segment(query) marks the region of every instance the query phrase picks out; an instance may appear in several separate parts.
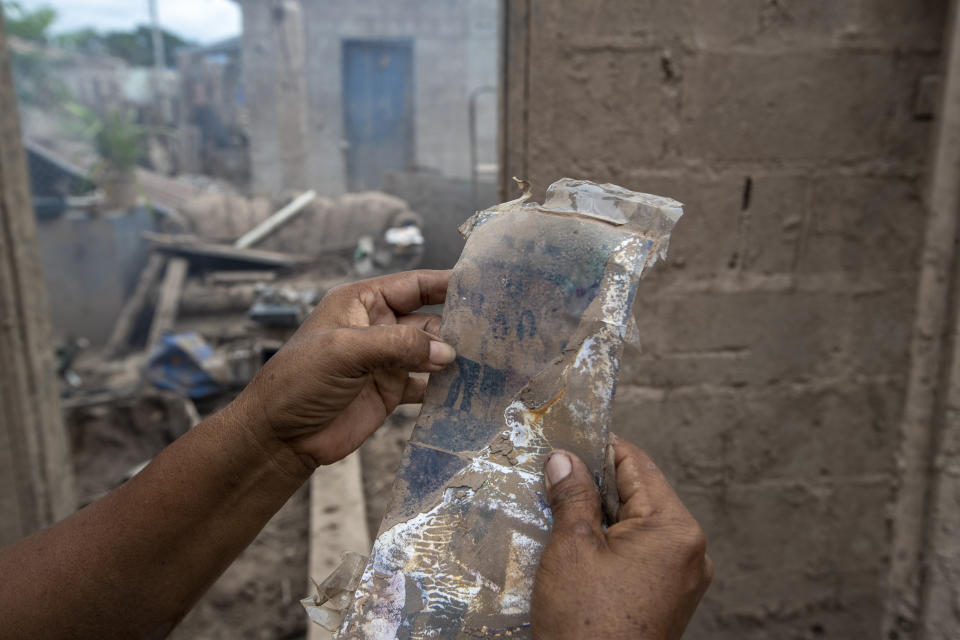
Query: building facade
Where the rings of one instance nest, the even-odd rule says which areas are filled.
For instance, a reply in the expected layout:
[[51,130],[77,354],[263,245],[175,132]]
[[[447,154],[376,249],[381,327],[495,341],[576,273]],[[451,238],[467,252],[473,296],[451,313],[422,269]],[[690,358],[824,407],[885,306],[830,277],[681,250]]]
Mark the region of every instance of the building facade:
[[249,108],[252,185],[255,191],[312,188],[323,194],[379,189],[387,171],[412,170],[435,172],[454,178],[469,178],[475,164],[483,171],[496,162],[496,87],[498,63],[498,0],[239,0],[243,13],[243,57],[245,85]]

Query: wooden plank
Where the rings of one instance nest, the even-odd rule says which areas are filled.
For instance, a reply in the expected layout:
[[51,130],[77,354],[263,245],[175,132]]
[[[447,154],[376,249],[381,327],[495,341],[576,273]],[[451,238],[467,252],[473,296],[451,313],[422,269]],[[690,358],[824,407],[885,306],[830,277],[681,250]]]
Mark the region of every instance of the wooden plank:
[[316,198],[317,194],[315,190],[308,190],[238,239],[233,246],[237,248],[249,248],[259,243],[280,228],[286,223],[300,213]]
[[154,316],[147,343],[148,350],[153,348],[157,344],[164,334],[172,330],[176,321],[182,291],[189,265],[188,261],[184,258],[173,258],[169,260],[160,291]]
[[[309,577],[321,583],[340,563],[341,554],[349,550],[366,556],[370,553],[371,540],[367,526],[360,457],[358,450],[335,464],[321,467],[314,472],[310,484],[310,504]],[[311,622],[308,625],[308,640],[331,640],[332,634],[322,627]],[[307,593],[313,593],[315,587],[310,582]]]
[[276,271],[244,271],[218,271],[212,272],[206,275],[205,279],[208,284],[229,284],[246,283],[267,282],[274,281],[277,276]]
[[310,261],[307,257],[249,248],[243,249],[225,245],[203,242],[192,236],[174,235],[144,232],[142,236],[153,244],[156,249],[160,251],[192,258],[204,258],[242,263],[251,267],[263,267],[290,268]]
[[69,445],[63,425],[53,359],[52,339],[45,285],[38,258],[36,229],[16,99],[11,78],[9,57],[2,17],[0,17],[0,363],[0,530],[0,547],[69,514],[75,507]]
[[128,344],[136,320],[147,301],[150,292],[159,280],[163,268],[167,261],[166,257],[154,252],[149,257],[147,262],[142,271],[134,291],[121,310],[105,349],[106,357],[111,358],[120,354]]

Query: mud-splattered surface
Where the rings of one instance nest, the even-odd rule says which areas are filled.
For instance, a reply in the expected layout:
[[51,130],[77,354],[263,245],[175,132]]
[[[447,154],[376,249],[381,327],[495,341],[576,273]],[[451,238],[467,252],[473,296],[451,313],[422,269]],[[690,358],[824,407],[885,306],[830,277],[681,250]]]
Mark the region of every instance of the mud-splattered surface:
[[254,541],[227,570],[186,617],[170,637],[174,640],[299,640],[305,637],[307,620],[299,600],[306,593],[308,548],[309,495],[305,484],[271,520]]

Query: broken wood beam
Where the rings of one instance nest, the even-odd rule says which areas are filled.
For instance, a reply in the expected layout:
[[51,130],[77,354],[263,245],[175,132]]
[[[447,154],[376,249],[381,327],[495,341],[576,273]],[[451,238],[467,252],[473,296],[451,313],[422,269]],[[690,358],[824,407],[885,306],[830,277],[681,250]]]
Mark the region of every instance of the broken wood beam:
[[180,297],[186,277],[189,265],[188,261],[184,258],[173,258],[168,261],[166,271],[161,286],[154,316],[147,343],[148,350],[152,349],[159,342],[163,335],[174,328],[179,307]]
[[302,194],[238,239],[233,246],[242,249],[254,246],[269,236],[291,219],[303,211],[305,207],[315,199],[318,194],[313,190],[308,190]]
[[123,352],[129,341],[138,317],[144,306],[147,302],[151,291],[158,281],[168,258],[154,251],[149,257],[147,262],[142,271],[134,291],[121,310],[111,335],[105,347],[106,358],[113,358]]
[[157,251],[189,258],[191,262],[199,262],[220,270],[227,268],[248,269],[281,268],[290,268],[310,262],[307,257],[257,249],[241,249],[233,246],[204,242],[193,236],[185,235],[173,235],[148,232],[142,232],[142,237],[151,242]]

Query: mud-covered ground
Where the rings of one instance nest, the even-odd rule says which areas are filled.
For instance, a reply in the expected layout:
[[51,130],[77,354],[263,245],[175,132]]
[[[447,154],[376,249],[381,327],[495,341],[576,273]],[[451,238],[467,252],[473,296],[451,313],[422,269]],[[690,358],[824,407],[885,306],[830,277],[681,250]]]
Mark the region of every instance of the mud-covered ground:
[[[271,520],[260,534],[217,581],[171,635],[174,640],[225,640],[229,639],[296,640],[306,637],[307,617],[298,601],[308,593],[309,487],[305,484]],[[67,421],[72,437],[78,485],[86,503],[120,483],[137,464],[150,458],[190,426],[178,399],[171,400],[171,394],[152,394],[145,399],[123,402],[113,408],[101,405],[68,409]],[[374,534],[387,505],[394,476],[419,408],[403,407],[361,448],[369,530]]]

